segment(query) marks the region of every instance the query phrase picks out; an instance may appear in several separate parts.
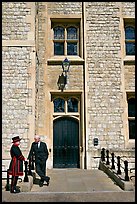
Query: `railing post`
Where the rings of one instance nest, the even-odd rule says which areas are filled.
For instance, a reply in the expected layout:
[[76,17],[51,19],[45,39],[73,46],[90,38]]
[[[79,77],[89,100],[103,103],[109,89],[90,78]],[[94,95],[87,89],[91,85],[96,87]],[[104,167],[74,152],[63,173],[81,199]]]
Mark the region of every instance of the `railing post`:
[[105,161],[105,148],[102,148],[101,153],[101,160],[104,161]]
[[118,166],[117,174],[121,174],[120,165],[120,156],[117,156],[117,168]]
[[114,153],[111,153],[112,157],[112,167],[110,168],[115,169],[114,160]]
[[6,187],[6,191],[9,191],[10,190],[9,181],[9,174],[8,173],[9,169],[7,169],[7,180]]
[[107,157],[106,165],[109,165],[109,150],[106,150],[106,159]]
[[124,172],[125,170],[125,181],[129,181],[128,170],[128,161],[126,159],[124,162],[125,167]]
[[28,175],[32,175],[31,168],[32,170],[32,163],[31,159],[29,159],[29,163],[28,167],[29,167],[28,171]]
[[32,163],[31,165],[31,169],[34,170],[34,160],[32,155],[31,159]]
[[28,164],[29,168],[28,171],[28,175],[32,175],[32,171],[30,170],[34,170],[34,165],[33,156],[31,156],[31,158],[29,160],[29,166]]
[[25,161],[25,173],[24,182],[29,182],[28,175],[27,167],[28,163],[29,162]]

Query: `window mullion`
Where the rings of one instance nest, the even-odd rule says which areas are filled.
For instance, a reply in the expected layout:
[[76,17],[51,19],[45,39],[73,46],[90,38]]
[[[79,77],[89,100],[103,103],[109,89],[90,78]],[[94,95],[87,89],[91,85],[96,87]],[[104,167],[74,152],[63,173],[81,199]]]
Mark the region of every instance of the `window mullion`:
[[64,47],[64,55],[67,55],[67,29],[65,27],[65,34]]
[[67,113],[67,100],[65,100],[65,113]]

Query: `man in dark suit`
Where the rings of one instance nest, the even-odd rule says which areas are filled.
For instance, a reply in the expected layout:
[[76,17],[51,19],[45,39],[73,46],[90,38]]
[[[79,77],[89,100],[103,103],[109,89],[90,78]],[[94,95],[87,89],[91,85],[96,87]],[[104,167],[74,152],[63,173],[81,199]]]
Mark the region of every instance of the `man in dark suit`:
[[41,187],[42,187],[45,180],[47,183],[48,186],[49,184],[50,177],[46,176],[46,162],[48,158],[48,154],[49,155],[46,143],[45,143],[41,141],[40,142],[40,137],[39,135],[35,135],[34,140],[36,141],[32,143],[30,151],[28,157],[28,159],[31,159],[33,155],[35,158],[35,162],[36,172],[41,178],[39,185]]

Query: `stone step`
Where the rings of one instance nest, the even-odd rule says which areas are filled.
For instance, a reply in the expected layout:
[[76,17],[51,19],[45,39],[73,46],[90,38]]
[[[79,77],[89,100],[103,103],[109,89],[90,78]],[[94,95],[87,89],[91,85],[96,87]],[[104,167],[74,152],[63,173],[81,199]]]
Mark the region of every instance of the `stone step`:
[[16,194],[12,194],[9,192],[3,191],[2,194],[2,202],[26,202],[135,202],[135,192],[126,191],[120,192],[111,191],[109,192],[106,191],[102,192],[98,191],[92,192],[51,192],[22,192],[15,195]]

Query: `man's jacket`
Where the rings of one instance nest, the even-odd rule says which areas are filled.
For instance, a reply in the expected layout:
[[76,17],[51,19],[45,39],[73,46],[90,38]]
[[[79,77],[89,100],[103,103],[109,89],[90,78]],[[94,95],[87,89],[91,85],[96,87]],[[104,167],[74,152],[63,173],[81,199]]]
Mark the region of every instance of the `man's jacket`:
[[38,163],[40,161],[47,160],[48,159],[48,155],[49,155],[46,143],[42,142],[40,142],[40,145],[38,149],[37,143],[33,142],[31,146],[30,153],[29,151],[28,159],[32,159],[33,155],[35,158],[35,163]]

